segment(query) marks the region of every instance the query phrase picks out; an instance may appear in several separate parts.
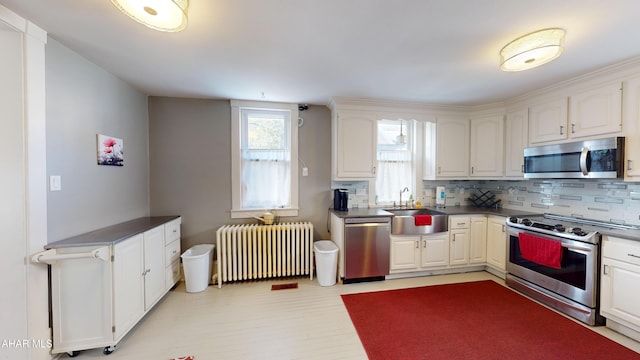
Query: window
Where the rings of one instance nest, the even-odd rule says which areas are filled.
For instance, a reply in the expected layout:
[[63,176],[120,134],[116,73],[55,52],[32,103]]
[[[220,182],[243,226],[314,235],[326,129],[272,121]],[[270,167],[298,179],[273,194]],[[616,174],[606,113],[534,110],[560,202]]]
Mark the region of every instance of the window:
[[[390,205],[394,203],[399,204],[401,190],[406,187],[409,191],[402,193],[402,202],[407,201],[414,192],[413,159],[413,125],[414,121],[396,120],[378,120],[377,127],[377,164],[376,187],[376,200],[378,204],[386,205]],[[404,137],[404,143],[400,137],[401,132]]]
[[297,128],[298,110],[297,105],[241,101],[232,101],[232,197],[232,218],[246,218],[263,211],[276,209],[278,216],[297,216],[298,205],[297,156]]

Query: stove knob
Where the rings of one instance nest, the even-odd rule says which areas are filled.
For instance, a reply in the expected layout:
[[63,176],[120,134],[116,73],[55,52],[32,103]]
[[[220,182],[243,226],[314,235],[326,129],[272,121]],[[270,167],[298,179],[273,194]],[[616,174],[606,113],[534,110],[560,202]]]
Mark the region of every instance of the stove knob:
[[525,219],[527,218],[523,219],[522,218],[521,223],[524,224],[526,226],[531,226],[533,222],[529,219]]
[[509,219],[508,219],[510,223],[512,223],[517,224],[518,222],[518,218],[516,217],[509,217]]
[[573,228],[572,231],[573,234],[580,236],[585,236],[586,234],[587,233],[581,230],[583,229],[579,228]]
[[560,232],[565,232],[565,226],[561,224],[557,224],[554,226],[554,230]]

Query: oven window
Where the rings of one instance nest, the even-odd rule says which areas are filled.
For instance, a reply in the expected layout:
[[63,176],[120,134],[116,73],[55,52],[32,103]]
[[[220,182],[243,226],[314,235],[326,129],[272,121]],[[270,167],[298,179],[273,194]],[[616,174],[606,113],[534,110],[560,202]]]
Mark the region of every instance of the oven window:
[[560,270],[552,268],[532,262],[523,258],[520,251],[519,242],[517,236],[510,235],[510,246],[509,261],[517,265],[547,276],[562,282],[584,290],[586,289],[586,279],[587,255],[575,252],[563,247],[562,261]]

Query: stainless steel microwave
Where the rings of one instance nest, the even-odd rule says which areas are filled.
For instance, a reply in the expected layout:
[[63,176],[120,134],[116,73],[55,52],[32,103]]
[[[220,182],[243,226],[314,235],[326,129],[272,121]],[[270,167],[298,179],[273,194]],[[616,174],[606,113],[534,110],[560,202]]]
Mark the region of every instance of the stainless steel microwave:
[[624,157],[624,137],[614,137],[602,139],[590,140],[568,143],[524,148],[524,178],[577,178],[594,179],[621,178],[625,175],[623,171]]

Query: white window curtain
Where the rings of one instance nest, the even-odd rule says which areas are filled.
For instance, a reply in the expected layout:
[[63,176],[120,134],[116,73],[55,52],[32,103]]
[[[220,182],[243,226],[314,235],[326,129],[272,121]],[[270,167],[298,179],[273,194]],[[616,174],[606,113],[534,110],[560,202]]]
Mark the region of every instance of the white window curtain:
[[290,152],[286,150],[254,150],[242,149],[242,163],[241,167],[242,175],[242,204],[243,208],[256,208],[267,209],[289,207],[290,203],[290,163]]
[[[413,175],[413,125],[414,121],[398,120],[378,120],[377,164],[376,187],[376,200],[378,204],[384,205],[399,204],[400,200],[400,191],[406,187],[410,191],[403,193],[402,202],[407,201],[413,193],[414,184]],[[400,142],[401,126],[404,137],[404,142]]]
[[[413,177],[412,172],[412,162],[411,153],[407,151],[378,151],[378,163],[376,187],[376,191],[377,199],[379,204],[393,204],[394,200],[399,205],[400,197],[400,191],[406,187],[412,189],[412,182]],[[402,195],[405,202],[408,198],[409,194],[406,193]]]

